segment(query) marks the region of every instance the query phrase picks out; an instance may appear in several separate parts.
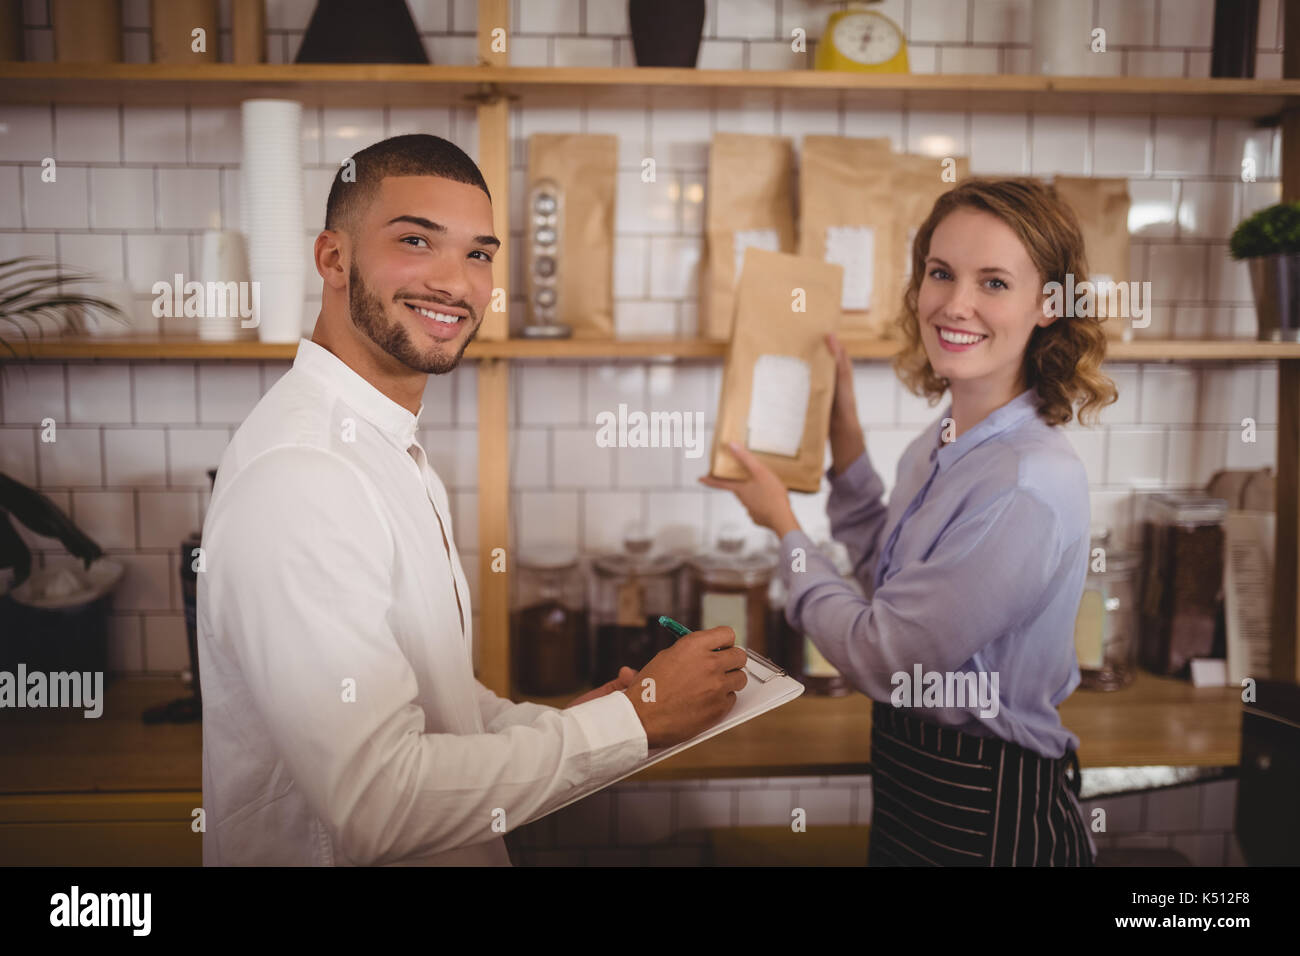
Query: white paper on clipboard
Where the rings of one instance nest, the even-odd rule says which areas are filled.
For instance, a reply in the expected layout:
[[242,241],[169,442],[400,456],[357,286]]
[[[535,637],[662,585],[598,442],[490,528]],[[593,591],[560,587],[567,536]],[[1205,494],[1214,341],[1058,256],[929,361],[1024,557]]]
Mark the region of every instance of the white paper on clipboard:
[[[622,775],[603,784],[586,789],[542,816],[548,815],[645,769],[645,768],[725,732],[799,697],[805,689],[803,684],[779,671],[769,676],[764,667],[751,659],[746,668],[750,673],[745,687],[737,693],[735,706],[714,725],[689,740],[667,747],[650,749],[646,759]],[[755,674],[767,677],[766,683],[755,679]]]

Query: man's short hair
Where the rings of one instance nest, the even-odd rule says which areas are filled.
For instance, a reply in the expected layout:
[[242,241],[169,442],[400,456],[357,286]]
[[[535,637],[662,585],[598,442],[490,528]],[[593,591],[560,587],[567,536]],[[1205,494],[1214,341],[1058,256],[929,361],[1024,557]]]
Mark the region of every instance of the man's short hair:
[[365,148],[350,157],[355,168],[345,181],[344,174],[349,171],[349,163],[343,163],[333,179],[326,206],[325,228],[331,230],[348,229],[372,200],[384,177],[431,175],[478,187],[491,198],[486,182],[475,162],[460,148],[446,139],[430,134],[407,134],[388,138]]

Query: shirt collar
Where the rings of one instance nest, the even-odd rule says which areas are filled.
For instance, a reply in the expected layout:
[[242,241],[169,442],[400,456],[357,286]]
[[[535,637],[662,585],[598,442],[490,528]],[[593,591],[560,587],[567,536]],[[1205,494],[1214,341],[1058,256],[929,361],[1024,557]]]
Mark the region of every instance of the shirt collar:
[[352,409],[391,439],[404,451],[414,443],[423,404],[415,414],[389,398],[332,352],[307,338],[300,338],[293,365],[294,369],[301,369],[324,383]]
[[1016,427],[1037,413],[1039,398],[1035,389],[1031,387],[988,415],[984,419],[951,442],[941,442],[945,421],[951,418],[952,405],[950,400],[937,427],[939,431],[930,456],[931,461],[937,461],[941,472],[950,468],[968,452],[991,438]]

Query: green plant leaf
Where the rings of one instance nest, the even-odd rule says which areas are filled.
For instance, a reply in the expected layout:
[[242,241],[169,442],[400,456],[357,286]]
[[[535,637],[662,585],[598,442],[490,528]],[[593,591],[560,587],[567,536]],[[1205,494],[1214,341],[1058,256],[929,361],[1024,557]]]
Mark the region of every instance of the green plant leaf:
[[1241,222],[1234,231],[1229,241],[1229,250],[1233,259],[1239,260],[1279,254],[1291,254],[1300,253],[1300,202],[1278,204],[1259,211]]

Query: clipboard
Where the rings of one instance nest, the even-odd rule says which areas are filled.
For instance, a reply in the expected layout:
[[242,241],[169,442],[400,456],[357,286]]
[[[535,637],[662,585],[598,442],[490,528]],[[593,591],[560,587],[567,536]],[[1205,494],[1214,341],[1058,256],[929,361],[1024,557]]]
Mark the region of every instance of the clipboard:
[[650,749],[645,760],[618,777],[600,785],[584,789],[564,803],[532,820],[540,819],[625,779],[652,765],[697,745],[793,700],[805,691],[804,685],[788,675],[786,671],[762,655],[745,647],[749,659],[744,669],[747,676],[746,686],[737,692],[735,705],[716,723],[690,739],[670,746]]

